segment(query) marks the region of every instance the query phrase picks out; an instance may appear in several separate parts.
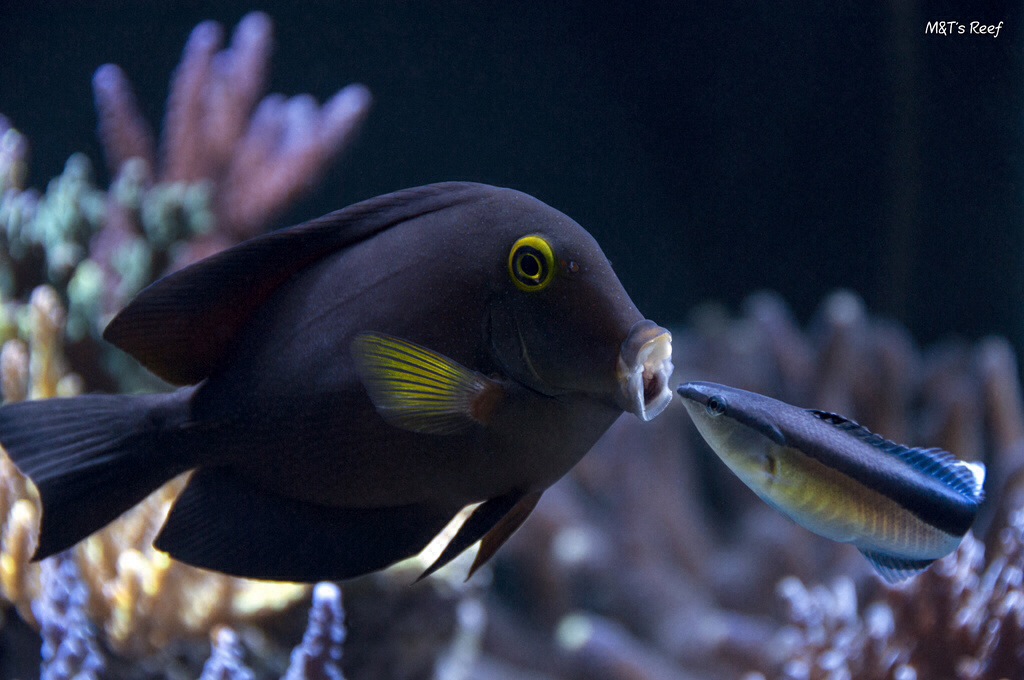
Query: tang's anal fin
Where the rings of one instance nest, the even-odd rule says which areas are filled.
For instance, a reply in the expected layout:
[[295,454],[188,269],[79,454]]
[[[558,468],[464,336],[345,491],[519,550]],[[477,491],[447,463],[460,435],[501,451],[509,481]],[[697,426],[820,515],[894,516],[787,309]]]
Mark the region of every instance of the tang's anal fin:
[[896,584],[920,573],[929,567],[935,560],[931,559],[921,560],[907,559],[888,554],[861,550],[862,554],[866,557],[878,574],[889,584]]
[[352,578],[384,568],[421,551],[452,518],[457,509],[422,504],[376,508],[328,507],[284,497],[259,488],[229,468],[200,468],[177,500],[154,545],[175,559],[199,567],[241,577],[282,581],[311,582]]
[[486,425],[505,394],[500,384],[436,352],[399,338],[379,333],[363,333],[353,338],[352,349],[356,370],[379,414],[389,423],[397,427],[415,432],[435,434],[453,434],[475,424]]

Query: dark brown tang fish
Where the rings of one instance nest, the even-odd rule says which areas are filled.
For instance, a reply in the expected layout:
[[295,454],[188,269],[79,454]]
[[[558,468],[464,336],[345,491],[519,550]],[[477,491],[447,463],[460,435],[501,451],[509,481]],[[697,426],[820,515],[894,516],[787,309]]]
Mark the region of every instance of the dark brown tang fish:
[[473,569],[485,562],[529,515],[543,491],[571,468],[624,410],[648,420],[670,401],[671,335],[639,314],[593,237],[568,217],[524,193],[475,184],[444,183],[381,196],[297,226],[250,240],[166,277],[141,292],[107,327],[104,337],[170,383],[185,386],[167,395],[97,395],[14,404],[0,408],[0,444],[39,490],[43,508],[38,559],[64,549],[107,524],[175,474],[196,469],[154,544],[180,561],[240,576],[301,581],[345,579],[376,570],[420,551],[463,507],[481,501],[427,574],[483,538]]

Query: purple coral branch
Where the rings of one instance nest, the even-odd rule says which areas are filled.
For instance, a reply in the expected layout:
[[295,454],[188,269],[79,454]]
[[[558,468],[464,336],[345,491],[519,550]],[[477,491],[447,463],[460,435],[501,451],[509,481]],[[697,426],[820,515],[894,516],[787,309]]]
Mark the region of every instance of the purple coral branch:
[[96,105],[99,116],[99,132],[111,174],[117,174],[123,164],[132,158],[142,158],[152,170],[156,162],[156,149],[152,130],[140,111],[129,81],[120,67],[107,63],[97,70],[92,80]]
[[117,175],[128,158],[142,157],[154,172],[156,182],[212,182],[219,247],[249,237],[267,228],[291,203],[314,188],[333,160],[350,142],[368,112],[372,97],[363,85],[349,85],[320,107],[309,94],[288,98],[275,94],[258,101],[267,81],[269,58],[273,47],[271,19],[263,13],[254,12],[244,16],[233,34],[230,46],[222,50],[223,30],[216,22],[202,22],[191,33],[172,82],[158,159],[150,128],[141,115],[126,76],[114,65],[101,66],[93,80],[100,122],[99,133],[111,171]]
[[368,111],[371,99],[369,92],[363,85],[350,85],[338,93],[320,109],[311,96],[302,95],[286,100],[279,95],[267,97],[258,107],[249,130],[239,143],[237,151],[228,170],[216,209],[226,228],[241,237],[252,232],[255,226],[264,227],[279,211],[278,207],[292,203],[312,188],[335,156],[348,145]]
[[95,630],[89,620],[86,611],[89,596],[86,584],[82,581],[77,565],[68,553],[63,553],[43,562],[43,595],[32,602],[32,611],[40,625],[40,632],[43,640],[40,676],[42,680],[63,680],[95,678],[101,676],[105,668],[105,662],[96,640]]
[[249,117],[260,98],[266,84],[269,58],[273,48],[272,23],[265,14],[255,12],[244,16],[233,34],[231,46],[214,55],[205,92],[205,112],[204,141],[209,147],[208,153],[218,165],[217,172],[224,172],[229,165],[237,144],[244,135]]
[[163,159],[160,176],[169,181],[191,181],[208,176],[211,170],[207,161],[203,120],[206,111],[205,100],[214,56],[222,41],[222,29],[216,22],[209,21],[198,24],[193,30],[185,46],[181,62],[177,68],[172,83],[164,125],[164,135],[161,145]]
[[302,641],[293,651],[289,667],[283,680],[344,680],[341,667],[342,648],[346,635],[340,588],[334,584],[322,581],[315,586],[308,625]]
[[245,665],[243,659],[243,649],[235,632],[229,628],[223,627],[215,632],[211,655],[205,664],[199,680],[254,680],[255,676],[252,670]]

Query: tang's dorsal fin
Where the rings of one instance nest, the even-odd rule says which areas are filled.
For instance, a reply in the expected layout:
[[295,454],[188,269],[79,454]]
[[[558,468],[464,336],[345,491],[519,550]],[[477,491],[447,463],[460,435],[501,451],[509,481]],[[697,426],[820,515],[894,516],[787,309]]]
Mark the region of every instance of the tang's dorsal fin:
[[104,339],[131,355],[157,376],[173,384],[193,384],[205,379],[220,362],[236,334],[279,286],[298,272],[325,257],[401,223],[486,196],[494,188],[479,184],[451,182],[408,189],[370,199],[299,225],[258,236],[162,278],[141,291],[105,328]]
[[961,461],[948,452],[938,448],[913,448],[898,444],[872,432],[854,421],[834,413],[818,410],[807,410],[811,415],[845,432],[882,451],[898,458],[919,471],[934,478],[977,503],[981,503],[984,498],[983,486],[985,477],[985,467],[982,463]]

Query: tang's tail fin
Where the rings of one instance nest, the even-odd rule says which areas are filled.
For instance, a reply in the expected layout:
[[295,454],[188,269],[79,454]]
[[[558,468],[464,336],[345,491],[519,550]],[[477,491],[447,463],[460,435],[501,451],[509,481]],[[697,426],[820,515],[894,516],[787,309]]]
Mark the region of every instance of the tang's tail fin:
[[171,394],[131,396],[97,395],[16,403],[0,407],[0,443],[19,470],[32,480],[38,490],[42,506],[40,537],[34,559],[41,559],[70,547],[115,519],[169,479],[191,467],[178,427],[188,418],[188,399],[193,389],[187,388]]

